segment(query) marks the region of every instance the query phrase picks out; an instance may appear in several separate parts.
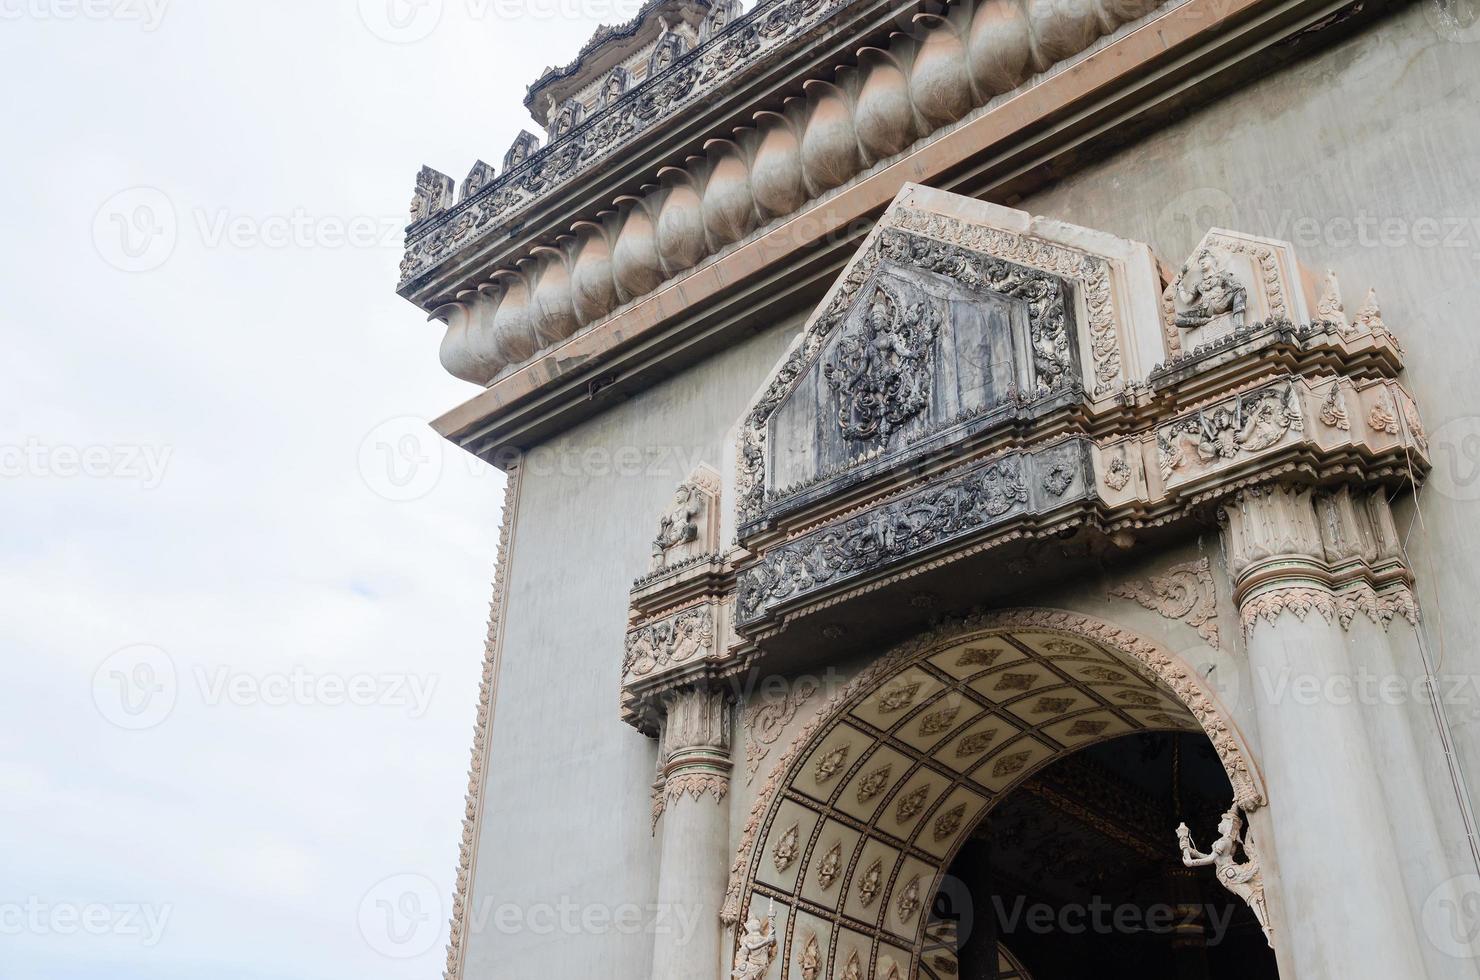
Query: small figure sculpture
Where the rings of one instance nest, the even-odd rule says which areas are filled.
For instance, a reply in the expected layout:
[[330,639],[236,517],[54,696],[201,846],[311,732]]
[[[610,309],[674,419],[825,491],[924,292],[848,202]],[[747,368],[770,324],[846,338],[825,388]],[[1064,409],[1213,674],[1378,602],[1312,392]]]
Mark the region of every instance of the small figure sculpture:
[[753,914],[746,922],[744,935],[741,937],[731,977],[735,980],[758,980],[766,973],[774,959],[777,945],[774,902],[771,902],[764,927]]
[[[1213,844],[1209,853],[1198,852],[1192,842],[1187,824],[1179,823],[1177,833],[1183,863],[1187,868],[1214,865],[1217,879],[1225,888],[1245,901],[1253,912],[1272,948],[1273,943],[1259,860],[1251,834],[1241,836],[1243,821],[1236,805],[1224,813],[1218,825],[1219,837]],[[1235,846],[1242,846],[1247,860],[1239,864],[1235,858]]]
[[652,557],[652,567],[656,569],[664,566],[667,552],[673,548],[697,540],[699,529],[695,519],[700,509],[695,500],[695,489],[688,484],[681,484],[675,493],[674,505],[661,520],[658,536],[653,540]]
[[609,105],[617,100],[621,95],[623,91],[624,85],[623,79],[619,72],[613,71],[607,81],[603,101],[603,105]]
[[1175,326],[1186,329],[1204,326],[1219,317],[1232,314],[1235,329],[1243,326],[1246,303],[1246,289],[1232,274],[1221,268],[1212,252],[1204,248],[1197,256],[1198,276],[1189,282],[1189,266],[1184,264],[1176,283],[1176,298],[1186,307],[1175,315]]

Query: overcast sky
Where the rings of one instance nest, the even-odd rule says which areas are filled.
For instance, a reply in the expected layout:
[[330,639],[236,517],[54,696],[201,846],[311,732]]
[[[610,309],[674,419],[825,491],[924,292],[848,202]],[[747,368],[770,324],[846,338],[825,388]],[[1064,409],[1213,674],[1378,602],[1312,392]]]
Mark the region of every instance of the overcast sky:
[[0,0],[0,73],[5,81],[3,285],[0,584],[6,681],[0,692],[0,978],[429,978],[440,976],[503,477],[429,435],[424,422],[475,393],[436,363],[441,329],[392,293],[413,178],[423,162],[461,179],[478,156],[495,164],[527,119],[519,100],[545,64],[566,62],[597,24],[630,17],[637,0],[447,0],[195,0]]

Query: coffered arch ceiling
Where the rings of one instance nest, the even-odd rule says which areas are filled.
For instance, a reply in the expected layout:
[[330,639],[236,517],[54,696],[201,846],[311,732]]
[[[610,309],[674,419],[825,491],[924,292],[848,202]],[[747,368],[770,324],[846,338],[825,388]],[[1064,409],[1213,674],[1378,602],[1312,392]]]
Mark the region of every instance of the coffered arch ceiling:
[[939,879],[973,828],[1024,779],[1072,751],[1139,731],[1201,731],[1210,737],[1242,807],[1253,810],[1264,798],[1244,745],[1196,674],[1179,659],[1132,632],[1086,617],[1048,610],[1019,610],[982,616],[911,641],[892,651],[849,684],[803,731],[770,775],[745,828],[725,910],[727,921],[765,916],[774,903],[781,940],[778,974],[782,978],[852,977],[905,978],[922,942],[929,905]]

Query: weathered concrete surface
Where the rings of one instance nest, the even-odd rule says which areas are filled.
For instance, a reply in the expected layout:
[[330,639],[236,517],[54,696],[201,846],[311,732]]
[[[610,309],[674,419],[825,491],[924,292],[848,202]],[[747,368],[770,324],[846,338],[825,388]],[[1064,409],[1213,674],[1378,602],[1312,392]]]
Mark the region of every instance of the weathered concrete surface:
[[[647,568],[652,539],[674,489],[700,461],[721,466],[723,438],[801,324],[779,326],[607,412],[532,453],[526,462],[511,560],[502,667],[497,690],[465,976],[482,980],[573,980],[588,977],[638,978],[650,975],[659,848],[652,836],[648,788],[656,770],[656,744],[619,720],[617,703],[629,588]],[[612,918],[634,906],[641,909],[642,926],[634,931]],[[505,905],[519,910],[515,928],[500,927],[499,911]],[[595,928],[581,925],[586,913],[607,924]]]

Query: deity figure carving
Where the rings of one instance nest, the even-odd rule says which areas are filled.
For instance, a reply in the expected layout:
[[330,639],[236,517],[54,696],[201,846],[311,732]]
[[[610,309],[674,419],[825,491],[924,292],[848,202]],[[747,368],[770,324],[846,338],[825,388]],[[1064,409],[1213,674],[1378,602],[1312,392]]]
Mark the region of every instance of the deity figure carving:
[[754,915],[748,918],[740,942],[731,976],[735,980],[758,980],[765,975],[776,955],[777,941],[775,926],[774,901],[770,907],[766,921],[763,925]]
[[572,100],[568,100],[561,106],[552,126],[551,133],[552,140],[559,138],[570,132],[579,120],[579,104]]
[[699,527],[696,520],[702,506],[702,500],[692,485],[686,483],[677,487],[673,504],[661,519],[659,531],[652,544],[652,567],[656,569],[666,564],[667,553],[676,547],[698,540]]
[[682,50],[682,40],[677,34],[673,33],[666,21],[660,17],[661,32],[651,58],[648,76],[652,77],[667,69],[677,58]]
[[845,437],[851,440],[888,439],[889,435],[928,405],[932,380],[932,360],[938,317],[923,303],[916,303],[904,312],[902,301],[881,285],[876,288],[861,329],[844,337],[839,343],[833,361],[823,366],[823,373],[828,385],[839,395],[838,423]]
[[609,76],[603,89],[602,104],[609,105],[615,102],[624,93],[626,82],[624,75],[620,69],[615,69]]
[[1194,274],[1190,263],[1182,267],[1175,284],[1175,291],[1178,307],[1175,317],[1176,326],[1186,329],[1202,327],[1223,316],[1232,316],[1234,329],[1244,326],[1247,292],[1243,284],[1220,264],[1218,258],[1208,249],[1202,249],[1194,259],[1197,268]]
[[538,147],[539,143],[538,138],[526,131],[521,131],[505,155],[503,165],[506,173],[528,160]]
[[417,175],[414,195],[410,203],[410,221],[414,223],[446,210],[452,204],[453,182],[451,178],[429,167],[423,166]]
[[[1202,853],[1195,848],[1185,823],[1178,824],[1177,833],[1183,864],[1190,868],[1213,865],[1219,883],[1243,900],[1253,912],[1272,948],[1273,942],[1259,859],[1252,835],[1243,833],[1243,819],[1235,805],[1224,813],[1218,825],[1219,837],[1212,845],[1209,853]],[[1242,864],[1236,860],[1235,852],[1240,847],[1247,858]]]

